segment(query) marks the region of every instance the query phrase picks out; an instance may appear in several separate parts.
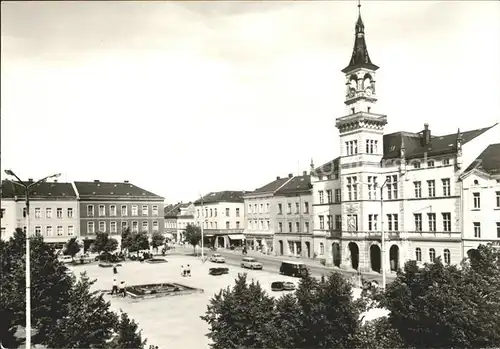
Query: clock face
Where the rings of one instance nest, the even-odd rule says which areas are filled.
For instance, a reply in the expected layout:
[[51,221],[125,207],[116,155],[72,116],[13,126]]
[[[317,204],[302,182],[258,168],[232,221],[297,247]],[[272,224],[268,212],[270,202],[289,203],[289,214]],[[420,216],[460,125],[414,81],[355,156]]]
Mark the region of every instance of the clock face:
[[367,96],[371,96],[372,95],[372,91],[371,88],[367,88],[365,91],[365,92]]
[[349,97],[351,97],[351,98],[355,96],[355,89],[353,88],[351,88],[349,92]]

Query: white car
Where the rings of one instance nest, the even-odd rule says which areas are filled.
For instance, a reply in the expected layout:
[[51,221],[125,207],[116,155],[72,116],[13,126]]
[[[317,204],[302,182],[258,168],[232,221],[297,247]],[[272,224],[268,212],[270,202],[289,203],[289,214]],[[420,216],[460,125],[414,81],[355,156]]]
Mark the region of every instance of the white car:
[[59,255],[57,259],[62,263],[71,263],[73,260],[71,256],[65,255],[61,255],[60,257]]
[[262,263],[258,262],[255,258],[251,257],[244,257],[242,261],[241,266],[242,268],[257,269],[263,269],[263,267]]
[[225,259],[222,255],[215,253],[217,254],[213,254],[210,258],[211,263],[212,262],[219,263],[225,263]]

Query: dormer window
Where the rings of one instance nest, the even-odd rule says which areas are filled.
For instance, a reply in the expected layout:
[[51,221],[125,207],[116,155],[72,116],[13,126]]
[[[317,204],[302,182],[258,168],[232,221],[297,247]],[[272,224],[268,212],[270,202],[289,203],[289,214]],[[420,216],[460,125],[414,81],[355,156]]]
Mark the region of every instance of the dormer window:
[[415,169],[419,169],[420,167],[420,163],[421,162],[417,161],[413,163],[413,168]]
[[431,168],[435,166],[434,161],[433,160],[429,160],[427,163],[428,167]]
[[443,159],[443,165],[449,165],[449,163],[450,163],[448,158],[444,158],[446,159]]

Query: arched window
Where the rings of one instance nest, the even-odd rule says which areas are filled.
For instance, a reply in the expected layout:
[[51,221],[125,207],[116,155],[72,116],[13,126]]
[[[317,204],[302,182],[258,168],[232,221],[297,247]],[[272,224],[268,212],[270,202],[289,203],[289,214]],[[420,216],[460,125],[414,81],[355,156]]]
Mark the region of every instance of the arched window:
[[433,263],[435,261],[436,255],[435,249],[431,248],[430,250],[429,248],[429,258],[431,263]]
[[320,241],[319,248],[319,253],[320,255],[324,255],[324,244],[321,242]]
[[415,250],[415,254],[416,260],[417,262],[421,262],[422,260],[422,253],[421,248],[417,247]]
[[444,252],[444,260],[445,264],[448,264],[448,266],[451,262],[451,256],[450,251],[449,249],[445,249]]

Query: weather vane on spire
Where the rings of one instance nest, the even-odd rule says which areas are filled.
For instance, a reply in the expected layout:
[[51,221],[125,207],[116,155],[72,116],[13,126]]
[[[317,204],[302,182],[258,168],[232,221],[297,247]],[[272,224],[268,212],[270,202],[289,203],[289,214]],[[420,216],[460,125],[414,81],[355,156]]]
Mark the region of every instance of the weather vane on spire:
[[359,15],[360,15],[361,1],[362,0],[358,0],[358,6],[357,4],[358,10]]

